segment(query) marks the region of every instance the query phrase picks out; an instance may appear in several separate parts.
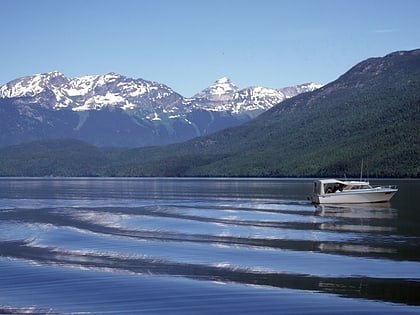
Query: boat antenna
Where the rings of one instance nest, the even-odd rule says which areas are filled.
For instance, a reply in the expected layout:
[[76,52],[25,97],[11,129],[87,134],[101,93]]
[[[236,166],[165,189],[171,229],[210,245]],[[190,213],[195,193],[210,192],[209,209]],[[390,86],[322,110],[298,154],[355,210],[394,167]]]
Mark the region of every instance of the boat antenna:
[[361,163],[360,177],[360,181],[362,181],[363,166],[363,157]]
[[367,157],[366,166],[367,170],[366,175],[367,173],[366,177],[367,176],[366,178],[369,183],[369,166],[368,159]]

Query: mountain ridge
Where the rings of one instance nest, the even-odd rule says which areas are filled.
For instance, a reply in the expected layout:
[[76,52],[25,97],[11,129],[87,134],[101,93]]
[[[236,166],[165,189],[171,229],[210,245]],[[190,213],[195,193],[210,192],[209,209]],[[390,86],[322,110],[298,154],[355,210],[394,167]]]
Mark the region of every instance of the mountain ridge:
[[[192,97],[183,97],[165,84],[143,79],[134,79],[112,72],[102,75],[89,75],[73,78],[69,78],[57,70],[44,73],[31,75],[16,79],[0,86],[0,98],[36,97],[40,95],[43,102],[49,99],[42,99],[42,93],[48,94],[53,93],[56,102],[48,104],[52,108],[57,109],[70,107],[74,111],[96,109],[110,105],[116,105],[121,102],[125,102],[121,109],[133,109],[137,104],[114,94],[125,92],[126,96],[133,97],[150,93],[154,90],[159,90],[154,101],[165,97],[174,95],[184,100],[190,105],[198,99],[212,102],[231,101],[238,98],[242,91],[251,91],[255,94],[263,95],[267,90],[269,94],[277,94],[276,104],[283,100],[304,92],[313,91],[323,85],[311,82],[277,89],[257,86],[252,86],[240,89],[227,77],[223,77],[217,80],[210,86],[197,93]],[[263,109],[271,108],[274,104],[267,103]],[[97,98],[92,100],[92,96]]]
[[[0,109],[6,118],[16,120],[16,125],[8,129],[0,127],[3,136],[0,146],[20,143],[25,140],[40,140],[54,138],[56,133],[69,138],[76,138],[100,146],[108,146],[113,145],[134,147],[138,146],[161,145],[183,141],[243,123],[257,116],[269,108],[294,95],[318,88],[320,85],[312,83],[289,87],[284,90],[259,87],[240,89],[227,78],[221,78],[213,84],[190,98],[185,98],[164,84],[142,79],[135,79],[114,73],[73,78],[67,78],[60,72],[54,71],[46,73],[33,75],[13,80],[0,87]],[[104,134],[95,131],[95,123],[102,130]],[[116,125],[117,120],[124,124]],[[65,131],[62,126],[68,126]]]

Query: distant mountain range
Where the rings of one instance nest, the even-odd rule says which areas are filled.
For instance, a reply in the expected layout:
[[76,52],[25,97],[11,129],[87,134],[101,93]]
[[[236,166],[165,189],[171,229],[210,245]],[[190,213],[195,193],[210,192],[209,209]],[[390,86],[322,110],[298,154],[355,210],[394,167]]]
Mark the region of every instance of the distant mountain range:
[[73,138],[80,139],[99,146],[121,146],[136,147],[174,143],[209,134],[225,128],[239,125],[255,117],[275,105],[298,94],[315,90],[322,85],[311,83],[279,89],[259,87],[249,87],[241,90],[227,78],[221,78],[212,85],[189,99],[177,93],[166,85],[141,79],[133,79],[115,73],[75,78],[68,78],[59,72],[50,72],[16,79],[0,87],[0,146],[22,143],[30,141],[60,138]]
[[[364,160],[366,177],[420,177],[420,49],[409,51],[399,51],[380,58],[370,58],[357,64],[336,80],[316,90],[287,99],[242,125],[222,130],[210,135],[198,137],[181,143],[143,148],[100,148],[79,140],[61,140],[39,141],[0,149],[0,176],[212,176],[295,177],[360,176],[360,161]],[[228,80],[224,79],[197,95],[197,99],[206,95],[232,93]],[[29,118],[32,113],[30,107],[20,106],[19,102],[5,106],[21,109]],[[19,131],[22,121],[18,115],[16,121],[10,121],[10,128]],[[25,124],[35,121],[28,118]],[[208,103],[208,107],[216,105]]]

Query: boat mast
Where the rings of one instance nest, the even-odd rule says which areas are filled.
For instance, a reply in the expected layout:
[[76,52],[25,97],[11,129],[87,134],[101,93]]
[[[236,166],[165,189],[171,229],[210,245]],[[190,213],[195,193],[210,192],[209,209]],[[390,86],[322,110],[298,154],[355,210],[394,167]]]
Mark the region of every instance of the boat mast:
[[363,166],[363,157],[361,163],[360,177],[360,181],[362,181]]

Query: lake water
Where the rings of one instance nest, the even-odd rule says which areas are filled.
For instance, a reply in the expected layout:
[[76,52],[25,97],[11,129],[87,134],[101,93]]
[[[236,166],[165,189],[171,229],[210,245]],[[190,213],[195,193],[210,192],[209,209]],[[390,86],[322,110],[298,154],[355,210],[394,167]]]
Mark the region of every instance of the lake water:
[[400,190],[390,203],[344,207],[316,207],[305,200],[311,189],[312,179],[198,179],[148,178],[1,178],[0,183],[0,314],[233,314],[420,314],[420,211],[419,206],[420,180],[391,180],[371,181],[375,184],[397,184]]

